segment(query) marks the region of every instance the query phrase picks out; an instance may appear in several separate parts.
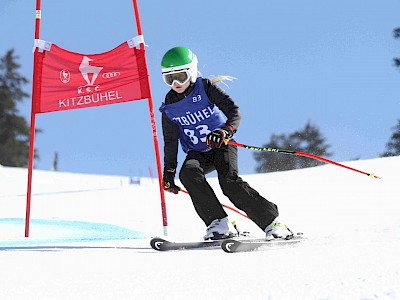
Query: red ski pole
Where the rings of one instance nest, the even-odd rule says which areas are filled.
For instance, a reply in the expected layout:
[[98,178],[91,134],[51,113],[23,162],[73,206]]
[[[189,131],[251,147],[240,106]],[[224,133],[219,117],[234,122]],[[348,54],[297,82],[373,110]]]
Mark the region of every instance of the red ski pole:
[[304,152],[288,150],[285,150],[274,148],[261,147],[245,145],[245,144],[238,143],[234,141],[225,140],[225,144],[233,145],[235,146],[244,148],[256,151],[270,152],[277,153],[281,153],[294,155],[306,157],[314,159],[328,163],[354,171],[368,176],[372,178],[381,179],[377,175],[370,173],[365,172],[355,169],[325,158],[319,156]]
[[[244,217],[249,218],[246,214],[232,207],[222,204],[223,207],[230,210],[235,212],[240,215]],[[189,194],[186,190],[180,189],[180,191],[185,192],[183,193]]]

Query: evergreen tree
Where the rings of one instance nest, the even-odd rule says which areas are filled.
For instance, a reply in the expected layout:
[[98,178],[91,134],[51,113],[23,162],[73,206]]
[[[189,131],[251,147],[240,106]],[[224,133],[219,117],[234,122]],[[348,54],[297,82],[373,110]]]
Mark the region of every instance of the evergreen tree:
[[[400,155],[400,120],[398,120],[398,124],[392,128],[393,132],[389,141],[386,145],[386,151],[379,156],[381,157],[385,157],[396,156]],[[394,38],[399,39],[400,37],[400,28],[397,28],[393,30],[393,32]],[[400,67],[400,58],[394,58],[394,63],[396,67]]]
[[[400,39],[400,28],[396,28],[396,30],[395,28],[393,32],[394,38],[398,39],[399,37]],[[396,67],[400,67],[400,58],[394,58],[393,61],[394,59],[394,63]]]
[[[318,156],[329,157],[333,154],[327,151],[330,145],[326,144],[326,139],[322,135],[317,127],[313,125],[309,120],[302,131],[297,131],[290,136],[296,146],[297,151],[307,152]],[[296,160],[297,164],[296,169],[317,166],[325,163],[320,161],[303,157],[299,157]]]
[[[294,133],[288,134],[272,135],[269,143],[263,145],[263,147],[289,150],[305,152],[325,157],[331,156],[333,154],[328,152],[329,145],[326,142],[319,129],[309,121],[302,130],[295,131]],[[271,172],[298,169],[315,166],[323,164],[322,162],[308,158],[282,153],[258,152],[254,154],[256,162],[257,160],[256,172]]]
[[386,151],[382,154],[379,156],[384,157],[396,156],[400,155],[400,121],[399,119],[397,125],[392,128],[393,132],[389,141],[386,145]]
[[17,107],[17,103],[22,101],[29,96],[22,88],[29,81],[18,73],[20,66],[16,61],[18,57],[14,55],[14,50],[10,49],[4,56],[0,58],[0,164],[5,166],[26,167],[28,162],[29,144],[29,127],[25,119],[20,115]]
[[[257,163],[255,171],[258,173],[279,171],[295,169],[296,167],[295,156],[281,153],[255,152],[254,157]],[[291,140],[288,135],[282,134],[278,135],[272,134],[271,138],[269,143],[262,146],[263,147],[279,149],[285,149],[290,150],[296,148],[291,144]]]

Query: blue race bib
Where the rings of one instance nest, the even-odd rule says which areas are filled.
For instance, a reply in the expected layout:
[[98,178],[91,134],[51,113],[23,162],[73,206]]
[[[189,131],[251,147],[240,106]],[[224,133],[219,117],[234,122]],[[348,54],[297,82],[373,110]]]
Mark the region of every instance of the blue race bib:
[[183,150],[186,153],[191,150],[201,151],[203,152],[211,149],[206,144],[206,136],[213,130],[221,128],[225,123],[225,118],[223,114],[216,105],[211,102],[205,92],[201,77],[198,77],[194,85],[193,91],[183,99],[175,103],[166,105],[163,103],[160,109],[160,111],[165,113],[170,120],[179,125],[180,131],[179,139]]

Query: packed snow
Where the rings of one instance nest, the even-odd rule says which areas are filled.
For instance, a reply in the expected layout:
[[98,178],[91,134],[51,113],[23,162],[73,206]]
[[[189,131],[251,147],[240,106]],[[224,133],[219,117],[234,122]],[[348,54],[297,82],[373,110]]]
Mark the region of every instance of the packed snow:
[[[242,176],[251,186],[280,207],[280,219],[294,231],[304,233],[309,239],[300,245],[248,253],[228,254],[219,249],[158,252],[151,249],[149,243],[151,236],[163,236],[160,199],[157,180],[142,178],[133,185],[127,177],[76,174],[35,170],[33,176],[33,188],[30,233],[29,239],[24,237],[27,169],[0,167],[0,299],[226,299],[400,299],[400,212],[399,208],[400,156],[362,161],[349,161],[344,164],[363,171],[376,174],[383,179],[376,179],[332,165],[292,171]],[[168,218],[168,238],[176,240],[200,240],[205,232],[205,227],[195,213],[187,194],[166,194]],[[239,227],[261,237],[264,233],[247,219],[227,209],[230,220],[236,220]],[[222,195],[216,177],[209,180],[223,204],[232,206],[228,199]]]

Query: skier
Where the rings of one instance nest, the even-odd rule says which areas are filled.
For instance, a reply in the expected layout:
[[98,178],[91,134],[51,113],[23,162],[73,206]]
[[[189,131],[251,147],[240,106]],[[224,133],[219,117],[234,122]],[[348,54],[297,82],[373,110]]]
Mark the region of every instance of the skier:
[[238,128],[241,118],[240,110],[231,97],[215,85],[215,81],[232,78],[225,76],[210,80],[198,76],[197,66],[198,62],[196,55],[189,49],[185,47],[174,47],[164,54],[161,64],[163,80],[172,89],[166,94],[165,101],[160,108],[162,115],[162,127],[164,139],[164,170],[163,175],[164,189],[175,194],[181,190],[174,180],[177,167],[178,139],[183,150],[187,155],[182,165],[179,176],[181,182],[189,193],[196,211],[207,227],[204,240],[211,240],[227,238],[233,235],[233,226],[228,220],[227,215],[211,187],[204,176],[214,170],[217,171],[219,183],[223,192],[235,206],[245,212],[265,233],[268,240],[276,238],[291,238],[293,234],[288,227],[277,220],[278,214],[277,206],[263,197],[238,175],[238,158],[237,147],[224,143],[227,140],[231,139]]

